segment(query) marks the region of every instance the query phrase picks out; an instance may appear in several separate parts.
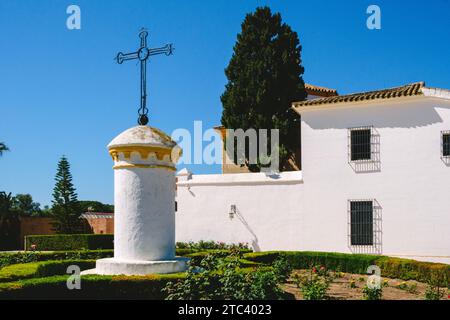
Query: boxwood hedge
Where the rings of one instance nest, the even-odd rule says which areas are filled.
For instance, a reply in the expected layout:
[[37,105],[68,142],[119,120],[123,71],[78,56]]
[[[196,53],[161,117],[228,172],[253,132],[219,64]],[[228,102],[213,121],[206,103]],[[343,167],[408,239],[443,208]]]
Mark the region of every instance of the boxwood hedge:
[[0,268],[13,264],[25,263],[42,261],[55,260],[94,260],[113,256],[113,250],[83,250],[79,251],[69,251],[37,252],[24,252],[4,253],[0,253]]
[[162,290],[169,281],[176,281],[185,277],[185,274],[170,274],[166,275],[132,276],[108,276],[88,275],[82,276],[80,291],[76,289],[70,290],[66,286],[68,277],[64,275],[48,277],[22,280],[14,282],[4,283],[0,283],[0,299],[93,299],[97,300],[110,299],[130,299],[134,300],[139,299],[162,300],[166,295]]
[[25,279],[32,278],[45,277],[57,275],[65,275],[68,267],[71,265],[77,265],[82,270],[90,269],[95,267],[95,260],[65,260],[63,261],[47,261],[26,263],[10,265],[0,269],[0,283],[9,282]]
[[113,240],[114,236],[110,234],[63,234],[61,235],[35,235],[25,236],[25,250],[30,250],[33,246],[35,250],[44,251],[79,250],[113,249]]
[[283,254],[294,268],[301,269],[309,268],[313,265],[322,265],[327,267],[328,269],[357,274],[365,274],[369,265],[377,265],[381,270],[382,276],[390,278],[397,278],[405,280],[415,280],[423,282],[427,282],[434,277],[442,286],[448,286],[450,282],[450,265],[445,264],[424,262],[406,259],[396,258],[385,256],[358,254],[330,253],[325,252],[305,252],[273,251],[269,252],[257,252],[244,254],[244,259],[259,263],[270,264]]
[[[82,277],[82,290],[68,290],[66,286],[67,275],[65,275],[68,266],[74,264],[79,265],[83,269],[94,268],[95,260],[78,259],[55,261],[41,261],[7,266],[0,269],[0,299],[30,298],[67,299],[163,299],[165,294],[160,291],[169,282],[184,278],[186,274],[154,275],[139,277],[117,276],[103,276],[87,275]],[[271,265],[279,256],[284,256],[295,269],[309,268],[313,265],[323,265],[330,269],[343,272],[365,274],[369,265],[379,265],[383,277],[396,278],[426,282],[436,275],[441,285],[448,286],[450,277],[450,265],[422,262],[384,256],[319,252],[294,252],[273,251],[269,252],[244,253],[241,266],[249,270],[257,266]],[[47,260],[51,257],[57,259],[63,259],[71,255],[76,258],[80,255],[91,257],[95,255],[107,256],[112,256],[112,250],[105,250],[101,251],[81,251],[34,253],[39,260]],[[177,250],[177,254],[189,257],[195,261],[199,260],[212,252],[225,255],[227,251],[219,250],[208,250],[197,252],[189,250]]]

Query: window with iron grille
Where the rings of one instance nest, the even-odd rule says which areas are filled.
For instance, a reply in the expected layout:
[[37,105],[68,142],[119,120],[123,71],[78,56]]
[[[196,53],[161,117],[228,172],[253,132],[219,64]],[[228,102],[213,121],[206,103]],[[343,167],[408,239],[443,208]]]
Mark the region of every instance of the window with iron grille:
[[362,201],[350,201],[350,244],[353,246],[370,246],[374,245],[374,223],[373,208],[374,208],[372,200]]
[[350,145],[351,161],[372,160],[372,143],[371,139],[372,135],[372,131],[370,127],[363,127],[359,128],[354,128],[350,129]]
[[445,157],[450,157],[450,131],[443,131],[442,134],[442,156]]

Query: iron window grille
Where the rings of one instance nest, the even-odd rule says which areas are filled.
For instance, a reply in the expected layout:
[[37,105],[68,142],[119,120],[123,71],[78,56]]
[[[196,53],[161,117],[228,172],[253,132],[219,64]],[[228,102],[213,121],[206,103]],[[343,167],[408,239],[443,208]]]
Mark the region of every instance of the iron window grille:
[[381,254],[382,251],[381,246],[381,208],[377,201],[373,199],[366,200],[348,200],[348,232],[349,246],[354,253],[374,253]]
[[372,160],[372,143],[371,139],[372,133],[372,127],[363,127],[359,128],[353,128],[349,130],[350,138],[350,161],[357,161]]
[[450,158],[450,131],[442,131],[441,134],[441,156],[444,158]]
[[364,126],[360,127],[348,128],[348,162],[355,172],[376,172],[381,170],[380,153],[380,136],[377,131],[373,126]]

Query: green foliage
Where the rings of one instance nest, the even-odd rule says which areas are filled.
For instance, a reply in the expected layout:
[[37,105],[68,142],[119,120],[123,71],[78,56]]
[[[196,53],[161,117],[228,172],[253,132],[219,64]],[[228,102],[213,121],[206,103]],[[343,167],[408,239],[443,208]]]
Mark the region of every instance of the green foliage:
[[55,179],[56,182],[53,190],[52,211],[53,217],[55,221],[54,226],[56,232],[62,234],[81,233],[82,229],[82,222],[80,218],[81,212],[75,188],[72,182],[72,176],[70,172],[70,165],[66,157],[63,155],[58,164],[57,173]]
[[96,299],[141,299],[162,300],[167,296],[162,290],[169,281],[176,281],[185,277],[185,274],[178,273],[178,274],[140,276],[106,276],[90,275],[82,276],[81,290],[68,290],[66,284],[69,275],[59,275],[48,277],[21,280],[14,282],[4,283],[0,283],[0,299]]
[[30,250],[31,246],[34,245],[36,250],[41,251],[51,251],[74,250],[84,250],[113,249],[113,243],[114,235],[110,234],[62,234],[60,235],[33,235],[25,237],[25,246],[26,250]]
[[325,266],[331,270],[337,270],[345,272],[363,274],[367,273],[367,267],[376,263],[374,263],[379,256],[371,255],[349,254],[336,253],[318,252],[288,252],[274,251],[270,252],[247,253],[243,257],[248,260],[262,263],[269,264],[276,260],[280,255],[284,255],[288,262],[296,269],[309,269],[312,265]]
[[376,287],[372,287],[372,288],[367,285],[365,285],[362,290],[364,300],[381,300],[382,298],[382,286]]
[[413,294],[417,293],[417,284],[413,283],[411,283],[403,282],[399,284],[395,287],[401,290],[404,290],[408,292]]
[[40,204],[36,202],[34,202],[32,196],[29,194],[17,194],[14,198],[13,208],[17,211],[19,215],[28,216],[40,216],[41,214]]
[[167,293],[167,299],[172,300],[207,300],[211,299],[230,300],[278,299],[282,297],[283,293],[279,287],[279,279],[271,269],[265,268],[242,268],[241,264],[239,251],[234,251],[229,256],[223,257],[222,255],[212,254],[207,255],[200,261],[198,265],[191,263],[188,270],[185,278],[176,282],[169,282],[163,291]]
[[7,193],[1,190],[0,195],[0,217],[16,217],[17,213],[14,209],[14,198],[11,193]]
[[0,268],[10,265],[15,264],[34,262],[42,261],[55,260],[94,260],[111,257],[113,256],[113,250],[83,250],[81,251],[64,251],[42,252],[31,251],[31,252],[2,253],[0,253]]
[[0,253],[0,268],[10,265],[15,264],[33,262],[38,261],[36,252],[19,252],[15,253]]
[[441,300],[444,296],[444,289],[443,289],[438,286],[437,286],[429,284],[428,283],[425,294],[425,299],[428,300]]
[[438,282],[441,286],[448,286],[450,283],[450,266],[446,264],[425,262],[412,260],[389,257],[384,256],[377,259],[375,264],[381,268],[383,276],[391,278],[397,278],[405,280],[414,280],[422,282],[428,282],[430,278],[436,278]]
[[95,260],[65,260],[63,261],[46,261],[36,262],[17,264],[7,266],[0,269],[0,283],[5,282],[11,282],[13,281],[31,278],[44,277],[56,275],[62,275],[66,274],[67,268],[71,265],[75,265],[79,266],[81,270],[91,269],[95,267]]
[[366,274],[367,268],[371,265],[375,265],[379,266],[384,277],[395,278],[406,280],[414,280],[422,282],[426,282],[433,276],[439,275],[438,280],[441,286],[448,286],[450,277],[450,266],[445,264],[424,262],[412,260],[372,255],[335,253],[319,252],[287,252],[273,251],[271,252],[266,252],[250,253],[244,254],[244,259],[255,262],[269,264],[276,260],[280,255],[284,255],[295,269],[307,269],[312,265],[322,265],[331,270],[337,270],[350,273],[362,274]]
[[[32,251],[8,253],[0,253],[0,268],[6,266],[13,264],[53,260],[95,260],[104,258],[113,257],[113,249],[107,249],[105,250],[77,250],[55,251]],[[175,253],[179,256],[185,256],[187,257],[194,256],[198,259],[203,258],[212,252],[218,252],[216,251],[205,251],[197,253],[195,249],[177,249]],[[240,261],[243,267],[250,267],[257,266],[257,263],[243,260]],[[224,250],[219,252],[225,254]]]
[[114,205],[106,204],[104,204],[98,201],[79,201],[80,210],[82,210],[79,212],[96,212],[113,213],[114,211]]
[[250,252],[251,251],[247,243],[229,244],[227,244],[223,242],[209,241],[204,241],[202,240],[198,242],[178,242],[176,243],[176,247],[180,249],[184,249],[207,250],[212,250],[210,249],[219,250],[232,250],[237,249]]
[[18,194],[14,196],[10,193],[2,191],[0,194],[0,216],[5,217],[30,216],[37,216],[41,215],[40,203],[34,202],[32,196],[29,194]]
[[[292,102],[304,100],[306,96],[302,76],[304,69],[301,65],[301,48],[297,33],[284,23],[279,13],[273,14],[267,6],[263,8],[257,8],[255,12],[247,15],[243,23],[241,32],[237,37],[233,55],[225,72],[228,80],[225,91],[221,97],[223,108],[221,123],[228,129],[279,129],[280,133],[280,164],[284,160],[282,156],[286,157],[288,153],[297,142],[298,132],[295,136],[291,134],[296,129],[295,124],[298,117],[290,108]],[[232,159],[244,157],[249,162],[248,154],[238,155],[236,150],[234,155],[230,155]],[[252,170],[259,171],[260,165],[248,166]]]
[[428,300],[440,300],[444,297],[445,288],[441,288],[441,285],[449,286],[448,280],[447,278],[444,282],[443,277],[444,276],[440,273],[433,270],[430,275],[427,282],[427,286],[425,294],[425,299]]
[[12,250],[16,249],[19,245],[19,237],[18,237],[20,225],[18,212],[14,207],[14,197],[9,193],[4,192],[0,192],[0,250]]
[[329,287],[334,278],[324,266],[314,266],[309,268],[309,272],[303,275],[295,274],[294,277],[294,281],[300,289],[305,300],[324,300]]
[[275,274],[279,280],[279,281],[283,283],[287,281],[289,278],[293,270],[292,266],[288,261],[285,256],[281,255],[280,257],[275,260],[272,266]]

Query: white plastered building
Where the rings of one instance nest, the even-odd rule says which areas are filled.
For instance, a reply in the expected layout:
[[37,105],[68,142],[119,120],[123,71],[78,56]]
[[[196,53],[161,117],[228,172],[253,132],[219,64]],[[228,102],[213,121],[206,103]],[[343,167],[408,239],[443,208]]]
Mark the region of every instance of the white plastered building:
[[335,95],[296,102],[291,105],[301,118],[301,171],[283,172],[278,174],[250,173],[195,175],[184,169],[177,174],[176,241],[214,240],[229,243],[246,242],[257,251],[286,250],[381,254],[427,261],[450,263],[450,90],[429,88],[422,82],[394,88],[348,95]]

